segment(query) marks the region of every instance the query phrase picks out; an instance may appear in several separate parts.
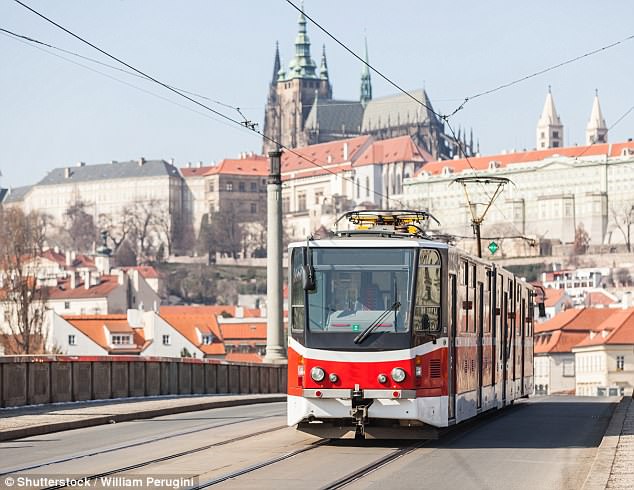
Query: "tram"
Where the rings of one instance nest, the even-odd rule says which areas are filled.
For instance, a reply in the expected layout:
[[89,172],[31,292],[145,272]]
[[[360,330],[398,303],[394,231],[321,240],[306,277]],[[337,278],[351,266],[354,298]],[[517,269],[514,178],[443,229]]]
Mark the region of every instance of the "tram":
[[288,425],[322,437],[391,438],[434,437],[438,430],[505,406],[533,392],[533,321],[536,296],[530,285],[494,264],[466,253],[425,233],[425,226],[433,216],[423,211],[400,210],[396,211],[354,211],[344,214],[336,223],[348,221],[348,229],[334,232],[331,237],[291,243],[289,249]]

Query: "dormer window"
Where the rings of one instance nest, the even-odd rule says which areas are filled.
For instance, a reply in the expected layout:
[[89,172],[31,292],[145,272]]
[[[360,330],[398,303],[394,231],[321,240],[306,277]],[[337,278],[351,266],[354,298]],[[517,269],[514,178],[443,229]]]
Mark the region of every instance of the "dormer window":
[[493,170],[498,168],[501,166],[501,162],[495,160],[491,160],[493,161],[490,161],[488,166],[489,170]]
[[453,173],[453,168],[449,167],[443,167],[442,174],[445,175],[449,175]]
[[204,345],[208,345],[213,343],[213,335],[211,334],[204,334],[202,337],[202,344]]
[[112,334],[111,337],[111,345],[132,345],[132,335],[128,334]]

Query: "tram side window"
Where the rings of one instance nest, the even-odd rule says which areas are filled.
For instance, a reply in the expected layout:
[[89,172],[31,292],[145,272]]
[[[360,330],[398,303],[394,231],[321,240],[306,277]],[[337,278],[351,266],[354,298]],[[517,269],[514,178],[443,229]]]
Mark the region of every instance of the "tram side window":
[[292,330],[301,331],[305,329],[305,293],[302,282],[302,271],[304,250],[299,248],[294,248],[292,255],[291,290],[291,320]]
[[429,249],[421,249],[419,256],[419,264],[417,275],[414,316],[413,318],[415,331],[424,332],[432,332],[439,331],[441,327],[440,317],[441,305],[441,260],[440,255],[437,250]]

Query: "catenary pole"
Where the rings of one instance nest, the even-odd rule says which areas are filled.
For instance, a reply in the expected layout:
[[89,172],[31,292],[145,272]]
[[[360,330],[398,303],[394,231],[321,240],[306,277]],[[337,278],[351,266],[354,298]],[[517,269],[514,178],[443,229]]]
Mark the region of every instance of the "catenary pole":
[[272,363],[282,363],[286,361],[285,350],[283,344],[283,311],[282,288],[282,259],[283,255],[282,224],[281,168],[281,159],[282,151],[278,149],[269,152],[270,168],[267,186],[267,343],[264,361]]

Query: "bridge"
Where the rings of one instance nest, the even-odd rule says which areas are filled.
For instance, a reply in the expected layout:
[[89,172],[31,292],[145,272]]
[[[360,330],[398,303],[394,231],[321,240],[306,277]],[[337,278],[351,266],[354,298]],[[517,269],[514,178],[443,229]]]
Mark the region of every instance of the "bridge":
[[[631,397],[536,396],[447,431],[439,439],[414,441],[336,441],[312,437],[286,426],[283,386],[284,366],[232,364],[196,360],[45,357],[4,359],[0,365],[2,404],[0,411],[0,488],[62,488],[82,485],[101,488],[321,488],[383,488],[396,485],[400,488],[521,488],[566,489],[633,488],[634,481],[634,408]],[[92,379],[91,390],[78,388],[78,382]]]

